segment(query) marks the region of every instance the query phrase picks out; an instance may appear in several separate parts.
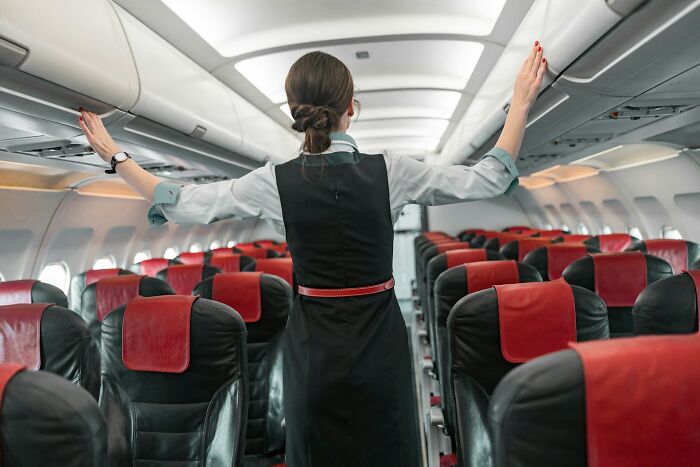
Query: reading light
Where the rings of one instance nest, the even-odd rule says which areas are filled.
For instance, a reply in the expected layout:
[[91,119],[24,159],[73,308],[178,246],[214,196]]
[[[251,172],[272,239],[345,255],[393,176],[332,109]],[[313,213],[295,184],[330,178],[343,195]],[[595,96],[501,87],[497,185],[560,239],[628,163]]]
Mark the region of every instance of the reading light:
[[528,176],[524,176],[519,178],[519,185],[526,189],[530,190],[542,188],[554,185],[556,183],[553,179],[545,177]]

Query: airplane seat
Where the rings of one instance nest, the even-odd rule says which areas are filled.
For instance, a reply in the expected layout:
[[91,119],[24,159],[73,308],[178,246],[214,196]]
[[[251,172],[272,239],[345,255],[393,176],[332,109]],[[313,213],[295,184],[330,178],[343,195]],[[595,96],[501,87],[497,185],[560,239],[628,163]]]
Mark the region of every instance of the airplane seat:
[[694,389],[700,387],[700,372],[687,370],[700,367],[700,340],[693,336],[648,336],[636,338],[574,344],[573,348],[539,358],[518,367],[503,379],[494,392],[488,415],[493,441],[495,465],[499,467],[559,467],[686,466],[697,465],[700,454],[700,448],[697,415],[700,411],[700,392]]
[[251,257],[238,254],[231,253],[227,254],[213,254],[210,258],[208,264],[213,267],[219,268],[223,272],[240,272],[246,270],[251,267],[254,267],[255,259]]
[[101,324],[107,314],[113,310],[123,305],[133,298],[140,296],[174,295],[174,292],[170,285],[162,280],[153,277],[136,275],[124,275],[104,278],[88,286],[81,297],[82,306],[81,310],[75,310],[87,324],[93,338],[99,348],[101,337]]
[[77,310],[81,309],[81,296],[86,287],[102,278],[120,275],[133,274],[133,272],[125,269],[117,268],[111,268],[109,269],[94,269],[86,271],[76,275],[71,279],[69,291],[69,300],[70,306],[73,310]]
[[57,375],[87,390],[96,400],[99,395],[99,351],[92,341],[87,325],[79,315],[64,307],[46,303],[20,304],[0,306],[0,363],[5,364],[13,363],[20,364],[30,370],[43,370]]
[[[542,278],[536,269],[526,264],[513,261],[501,260],[490,262],[475,262],[454,266],[441,273],[436,279],[434,287],[434,303],[435,311],[433,316],[435,339],[434,370],[441,379],[441,403],[448,433],[454,434],[454,403],[450,398],[450,394],[444,390],[449,383],[449,379],[447,323],[450,312],[456,303],[468,294],[477,292],[499,284],[514,283],[541,282]],[[490,253],[497,254],[489,250],[485,250]]]
[[693,264],[700,260],[700,244],[686,240],[674,239],[653,239],[651,240],[642,241],[637,245],[628,249],[630,251],[641,251],[648,254],[662,258],[671,264],[673,268],[674,274],[679,274],[685,270],[691,269]]
[[68,299],[61,289],[50,284],[36,280],[31,279],[0,282],[0,305],[9,305],[25,303],[52,303],[64,308],[68,308]]
[[498,251],[507,243],[517,239],[524,238],[524,236],[518,234],[512,233],[498,233],[485,241],[482,248]]
[[182,264],[207,264],[212,254],[211,252],[183,252],[178,255],[175,259],[179,261]]
[[248,267],[247,271],[261,272],[279,277],[286,281],[293,291],[296,290],[296,277],[293,271],[293,263],[291,258],[272,258],[270,259],[261,259],[256,261],[254,265]]
[[520,231],[533,230],[531,227],[522,225],[516,225],[514,226],[510,226],[506,227],[501,230],[503,232],[510,232],[519,233]]
[[470,242],[474,248],[484,248],[485,244],[488,240],[497,236],[504,232],[485,230],[475,236]]
[[240,254],[252,257],[256,259],[276,258],[281,256],[279,253],[271,249],[258,247],[253,244],[237,244],[233,249],[234,253]]
[[568,230],[558,229],[551,229],[549,230],[540,230],[538,231],[538,235],[539,237],[548,238],[557,238],[567,236],[571,234]]
[[648,286],[638,297],[632,310],[633,328],[635,335],[659,334],[689,334],[698,332],[700,304],[700,270],[690,270],[683,273],[662,279]]
[[95,400],[89,393],[60,377],[45,371],[26,371],[21,364],[2,364],[0,368],[0,431],[2,435],[1,448],[2,456],[0,465],[18,467],[54,466],[69,467],[104,467],[107,450],[107,431],[105,419]]
[[599,251],[591,247],[580,245],[565,243],[551,244],[535,248],[523,258],[523,262],[532,266],[539,271],[544,280],[554,280],[560,278],[566,267],[575,261],[592,253],[599,253]]
[[594,248],[604,253],[609,253],[622,252],[628,249],[638,249],[642,240],[627,234],[616,234],[603,234],[592,237],[583,241],[586,245]]
[[663,259],[638,252],[623,252],[621,253],[607,253],[595,254],[576,260],[565,269],[562,276],[568,283],[582,287],[594,292],[605,302],[608,309],[611,337],[631,336],[633,332],[633,325],[631,311],[638,296],[648,285],[673,274],[671,265]]
[[582,243],[587,240],[591,238],[591,235],[583,234],[568,234],[560,236],[554,237],[563,243],[571,244],[572,243]]
[[283,242],[278,244],[267,247],[271,250],[272,250],[281,255],[286,255],[288,252],[288,246],[287,242]]
[[456,238],[460,241],[469,241],[473,240],[476,236],[486,231],[482,229],[465,229],[457,234]]
[[137,297],[107,315],[102,323],[102,388],[100,406],[107,419],[109,444],[107,462],[111,467],[171,465],[193,466],[197,465],[238,466],[242,463],[247,417],[248,383],[246,343],[246,327],[238,313],[221,303],[193,296],[175,296]]
[[259,272],[241,272],[243,273],[220,274],[199,283],[195,288],[195,293],[204,298],[209,298],[225,304],[237,311],[246,323],[248,333],[247,347],[250,394],[245,452],[247,465],[264,460],[279,462],[284,453],[285,439],[282,376],[283,349],[282,344],[283,335],[292,304],[292,291],[287,282],[277,276]]
[[172,288],[176,295],[191,295],[192,291],[196,284],[206,278],[213,276],[222,270],[205,264],[200,264],[190,265],[182,264],[171,266],[161,271],[156,274],[156,278],[167,282]]
[[448,251],[460,249],[470,249],[472,245],[468,242],[449,241],[435,244],[429,244],[419,251],[420,256],[417,264],[416,279],[420,286],[419,290],[420,294],[420,302],[423,309],[427,307],[428,300],[427,291],[427,280],[426,273],[427,266],[431,259],[440,254]]
[[260,248],[271,248],[274,246],[279,245],[279,242],[275,241],[276,240],[265,239],[261,239],[259,240],[255,240],[252,244]]
[[158,272],[170,266],[182,264],[179,260],[175,259],[157,258],[149,258],[135,264],[133,269],[136,274],[155,277]]
[[486,467],[494,465],[490,438],[487,428],[487,411],[490,399],[497,385],[505,375],[522,363],[543,355],[567,348],[572,341],[583,341],[609,338],[609,332],[606,307],[600,298],[586,289],[568,284],[562,279],[554,281],[499,285],[468,295],[457,302],[447,320],[448,350],[446,368],[450,369],[449,383],[446,387],[448,399],[454,402],[454,432],[461,467]]
[[502,246],[499,251],[505,258],[511,260],[522,261],[529,252],[539,247],[553,243],[554,239],[546,237],[533,237],[531,238],[525,238],[509,241]]

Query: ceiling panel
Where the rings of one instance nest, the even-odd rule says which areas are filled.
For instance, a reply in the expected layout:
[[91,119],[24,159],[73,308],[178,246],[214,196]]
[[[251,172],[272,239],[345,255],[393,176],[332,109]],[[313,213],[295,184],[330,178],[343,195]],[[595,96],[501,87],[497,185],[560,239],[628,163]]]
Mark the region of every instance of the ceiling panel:
[[390,138],[413,137],[441,137],[450,120],[430,119],[420,119],[393,119],[370,121],[359,120],[351,124],[348,133],[357,139],[362,139],[386,137]]
[[365,153],[378,152],[382,152],[388,149],[398,152],[421,150],[427,153],[435,150],[440,141],[440,137],[407,136],[409,137],[389,137],[367,138],[355,138],[360,151]]
[[[287,100],[284,88],[284,81],[291,66],[299,57],[313,50],[321,50],[337,57],[347,65],[353,76],[358,91],[417,88],[462,90],[466,85],[480,57],[484,47],[481,43],[453,40],[407,40],[399,41],[373,42],[332,46],[309,49],[300,49],[263,55],[238,62],[235,66],[238,71],[274,103],[282,103]],[[363,59],[356,58],[356,52],[369,52],[369,58]]]
[[232,57],[251,52],[283,46],[293,43],[304,43],[363,37],[408,34],[451,34],[485,36],[490,34],[505,4],[505,0],[442,0],[438,3],[421,0],[356,0],[351,2],[346,0],[325,0],[320,7],[318,0],[260,0],[244,3],[227,0],[161,0],[223,57]]

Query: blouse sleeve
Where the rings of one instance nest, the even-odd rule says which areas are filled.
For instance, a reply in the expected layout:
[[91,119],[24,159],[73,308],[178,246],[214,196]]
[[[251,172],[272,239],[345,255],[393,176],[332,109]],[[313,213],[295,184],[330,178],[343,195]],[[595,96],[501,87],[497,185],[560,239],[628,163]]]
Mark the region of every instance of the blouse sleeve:
[[512,157],[503,149],[495,147],[485,155],[478,163],[471,167],[459,166],[440,166],[430,165],[407,157],[397,156],[386,156],[391,201],[393,209],[401,208],[404,204],[441,205],[490,198],[502,194],[509,195],[518,185],[519,173]]
[[275,178],[274,167],[269,163],[265,166],[257,169],[238,179],[198,185],[181,186],[171,182],[162,182],[155,187],[153,198],[153,203],[148,213],[149,226],[157,226],[169,221],[179,224],[207,224],[224,219],[262,218],[271,221],[282,221],[282,212]]

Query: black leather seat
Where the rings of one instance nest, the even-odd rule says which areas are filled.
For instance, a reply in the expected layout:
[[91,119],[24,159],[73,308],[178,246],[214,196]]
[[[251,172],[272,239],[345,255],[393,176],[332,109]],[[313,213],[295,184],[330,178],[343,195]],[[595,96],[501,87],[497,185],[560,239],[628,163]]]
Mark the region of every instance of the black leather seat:
[[176,295],[191,295],[194,287],[201,281],[222,271],[220,269],[204,264],[196,264],[188,265],[182,264],[169,267],[155,274],[157,278],[166,282],[171,286]]
[[165,282],[157,278],[135,275],[114,276],[101,279],[86,288],[81,298],[82,306],[81,310],[76,310],[87,324],[93,338],[99,349],[101,333],[101,324],[105,316],[113,310],[127,303],[130,299],[140,296],[174,295],[174,290]]
[[635,249],[639,248],[641,241],[637,238],[627,234],[622,234],[614,233],[595,236],[583,241],[584,244],[604,253],[610,253],[621,252],[630,249]]
[[181,262],[176,259],[156,258],[151,258],[142,261],[134,265],[132,269],[138,274],[155,277],[157,273],[166,268],[173,265],[182,264]]
[[569,265],[563,273],[563,278],[571,284],[580,286],[592,291],[599,295],[606,304],[608,309],[611,337],[631,336],[633,332],[633,327],[631,311],[635,301],[639,295],[648,285],[666,277],[673,275],[671,265],[662,259],[639,252],[625,252],[621,253],[595,254],[580,259]]
[[226,273],[246,271],[254,267],[256,260],[251,257],[234,253],[225,253],[227,254],[213,252],[208,262],[210,266],[215,267]]
[[496,251],[498,251],[505,245],[509,242],[522,238],[525,238],[525,236],[513,233],[501,232],[494,235],[487,235],[483,247],[484,248]]
[[467,295],[454,306],[447,321],[448,355],[447,366],[450,370],[450,383],[446,390],[451,393],[447,400],[454,400],[455,434],[460,466],[487,467],[492,465],[491,444],[487,430],[486,417],[490,397],[496,386],[505,375],[523,362],[542,355],[566,348],[569,342],[608,338],[609,334],[606,309],[600,298],[586,289],[569,285],[561,279],[556,281],[503,285]]
[[19,280],[0,282],[0,305],[9,305],[25,303],[50,303],[55,304],[61,307],[68,308],[68,299],[61,289],[50,284],[31,279]]
[[21,364],[0,365],[0,390],[1,448],[2,456],[0,465],[10,467],[60,466],[65,467],[104,467],[107,448],[106,422],[94,398],[84,390],[53,374],[42,371],[23,371]]
[[501,234],[502,232],[488,230],[484,230],[479,232],[474,236],[472,240],[469,240],[473,248],[483,248],[487,240],[495,237]]
[[496,388],[489,409],[489,420],[497,467],[619,467],[696,466],[700,457],[700,447],[697,415],[700,411],[700,397],[697,390],[700,386],[700,341],[696,336],[648,336],[643,337],[577,344],[573,348],[542,357],[525,364],[509,373]]
[[543,237],[533,237],[531,238],[526,238],[509,241],[502,246],[499,251],[506,259],[519,261],[523,261],[526,255],[535,249],[550,244],[555,240],[553,238]]
[[420,295],[421,305],[424,310],[427,306],[428,301],[427,280],[427,266],[431,259],[440,254],[448,251],[460,249],[469,249],[471,247],[469,242],[462,242],[450,241],[442,242],[426,245],[419,251],[420,259],[416,273],[417,281],[421,284],[419,289]]
[[233,252],[239,254],[246,255],[256,259],[274,258],[283,257],[284,255],[279,253],[273,249],[267,248],[263,248],[259,247],[254,244],[250,243],[241,243],[233,247]]
[[426,232],[414,239],[414,255],[416,279],[416,287],[419,298],[422,297],[422,289],[423,285],[420,279],[420,275],[422,267],[422,257],[425,250],[437,244],[459,241],[440,232]]
[[[464,264],[452,267],[440,274],[435,282],[434,292],[435,314],[434,320],[435,326],[435,343],[436,353],[433,354],[434,370],[441,379],[441,406],[446,423],[447,430],[450,435],[454,433],[454,401],[450,399],[451,393],[444,390],[449,383],[449,368],[447,328],[447,321],[452,308],[457,302],[468,294],[480,291],[498,284],[511,283],[542,282],[542,278],[534,268],[525,264],[505,261],[495,261],[491,264],[482,262]],[[498,254],[489,250],[485,250],[490,254]]]
[[635,335],[657,334],[686,334],[698,332],[700,301],[700,270],[691,270],[684,273],[662,279],[648,286],[638,297],[632,310],[633,327]]
[[283,335],[292,303],[292,291],[287,282],[274,275],[252,272],[219,274],[196,285],[195,292],[204,298],[210,298],[230,306],[239,313],[245,322],[248,331],[247,346],[250,393],[246,439],[246,466],[269,464],[283,461],[285,441],[282,374],[283,352],[282,343]]
[[110,467],[171,465],[186,466],[241,466],[243,456],[248,395],[246,328],[240,316],[228,306],[207,299],[180,295],[178,296],[138,297],[107,315],[102,323],[102,391],[99,404],[107,418],[110,444],[107,463]]
[[542,246],[534,249],[524,257],[523,262],[536,268],[540,273],[544,280],[554,280],[560,278],[563,272],[571,263],[592,253],[600,253],[596,249],[582,244],[578,245],[565,243],[559,243]]
[[457,234],[457,238],[461,241],[469,241],[473,240],[476,236],[486,231],[482,229],[466,229],[464,230],[463,230]]
[[66,308],[50,304],[25,304],[20,304],[0,306],[0,346],[1,352],[0,363],[19,363],[31,370],[44,370],[66,379],[84,388],[92,394],[95,399],[99,396],[99,356],[98,349],[92,341],[87,325],[77,314]]
[[81,307],[81,296],[86,287],[102,278],[119,275],[132,274],[134,273],[131,271],[119,268],[109,269],[89,270],[76,275],[71,279],[69,291],[70,303],[70,307],[74,310],[79,310]]
[[673,268],[675,274],[680,274],[683,270],[691,269],[694,264],[700,260],[700,244],[686,240],[664,239],[653,239],[640,242],[629,250],[641,251],[648,254],[659,257],[667,261]]

